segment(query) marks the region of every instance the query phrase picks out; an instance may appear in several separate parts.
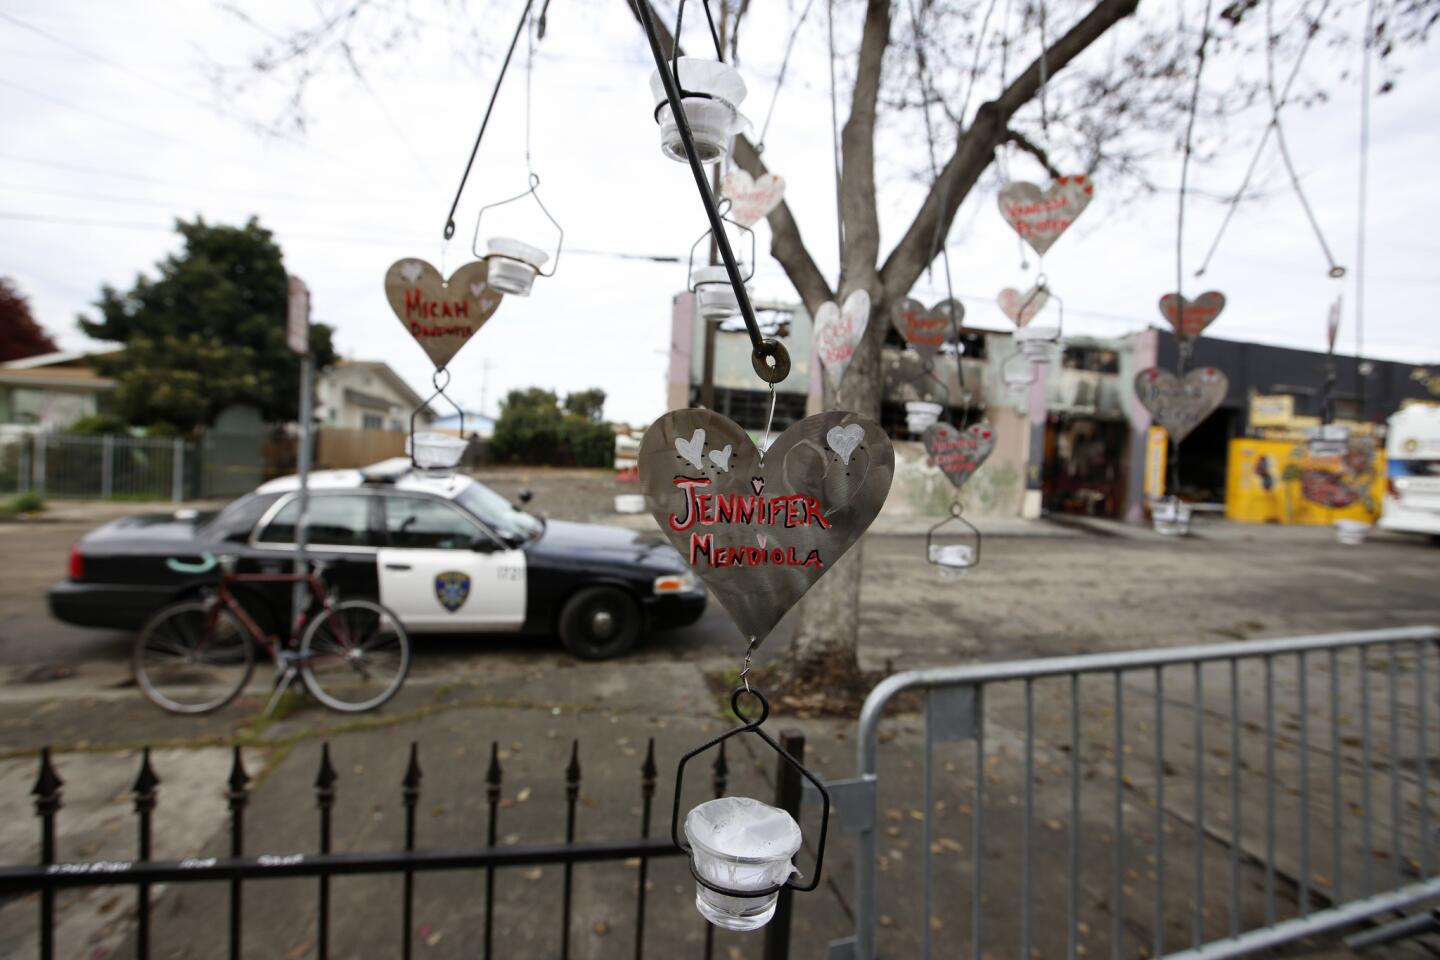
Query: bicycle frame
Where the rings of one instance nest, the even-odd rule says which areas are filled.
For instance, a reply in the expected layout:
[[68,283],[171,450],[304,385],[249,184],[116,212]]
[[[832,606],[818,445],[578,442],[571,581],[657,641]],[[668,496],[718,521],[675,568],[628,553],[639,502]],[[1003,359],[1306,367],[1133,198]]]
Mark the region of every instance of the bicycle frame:
[[[236,616],[256,644],[265,648],[274,660],[279,660],[280,639],[278,635],[266,633],[248,613],[230,588],[233,583],[305,583],[313,599],[318,600],[323,611],[331,607],[329,594],[323,581],[316,574],[236,574],[224,573],[220,578],[217,595],[211,609],[207,612],[206,629],[207,633],[214,628],[216,618],[222,606]],[[296,635],[291,632],[283,649],[289,649],[295,646]],[[305,620],[302,614],[301,623]]]

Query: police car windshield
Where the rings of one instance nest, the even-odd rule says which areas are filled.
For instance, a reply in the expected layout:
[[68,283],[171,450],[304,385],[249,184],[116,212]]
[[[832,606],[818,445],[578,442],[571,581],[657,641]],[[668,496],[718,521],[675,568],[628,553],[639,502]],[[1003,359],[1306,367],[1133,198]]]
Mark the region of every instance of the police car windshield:
[[503,537],[524,541],[539,535],[543,528],[543,522],[536,518],[517,509],[501,496],[482,484],[474,482],[456,497],[456,502],[484,522]]

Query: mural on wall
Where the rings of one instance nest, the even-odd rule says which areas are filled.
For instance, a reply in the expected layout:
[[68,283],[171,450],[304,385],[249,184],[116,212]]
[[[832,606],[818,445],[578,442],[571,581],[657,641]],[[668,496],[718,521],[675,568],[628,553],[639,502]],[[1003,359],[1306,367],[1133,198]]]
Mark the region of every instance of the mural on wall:
[[1378,518],[1385,485],[1384,454],[1370,438],[1354,438],[1342,456],[1311,456],[1306,444],[1282,440],[1240,439],[1231,440],[1227,482],[1226,517],[1240,522],[1329,525],[1342,518],[1372,523]]

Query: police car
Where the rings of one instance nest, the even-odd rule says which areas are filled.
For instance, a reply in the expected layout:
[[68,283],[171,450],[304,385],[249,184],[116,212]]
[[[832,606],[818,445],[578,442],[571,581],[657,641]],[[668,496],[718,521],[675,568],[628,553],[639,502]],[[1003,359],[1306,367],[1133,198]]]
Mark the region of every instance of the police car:
[[[656,534],[534,517],[469,476],[432,477],[411,469],[409,459],[399,458],[366,469],[312,472],[309,481],[307,554],[323,562],[324,577],[343,597],[374,597],[394,611],[412,633],[557,635],[569,651],[585,660],[623,655],[644,632],[691,624],[704,613],[706,594],[677,551]],[[125,518],[93,530],[71,549],[68,578],[49,590],[50,611],[62,621],[83,626],[138,629],[159,607],[210,588],[216,581],[215,556],[234,556],[238,573],[288,571],[292,563],[299,506],[297,477],[271,480],[214,514],[180,513]],[[264,627],[281,633],[289,611],[289,585],[266,588],[247,584],[235,587]]]

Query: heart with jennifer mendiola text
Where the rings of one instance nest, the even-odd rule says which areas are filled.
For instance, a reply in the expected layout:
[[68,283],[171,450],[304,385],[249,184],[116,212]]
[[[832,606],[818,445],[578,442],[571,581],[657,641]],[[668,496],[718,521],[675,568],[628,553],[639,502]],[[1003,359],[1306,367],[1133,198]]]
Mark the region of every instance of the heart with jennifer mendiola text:
[[705,409],[682,409],[664,414],[645,432],[638,458],[642,490],[660,530],[727,610],[744,636],[761,643],[794,605],[867,530],[883,506],[894,472],[894,451],[882,428],[868,419],[843,411],[824,412],[801,420],[780,433],[762,454],[747,432],[725,416]]

